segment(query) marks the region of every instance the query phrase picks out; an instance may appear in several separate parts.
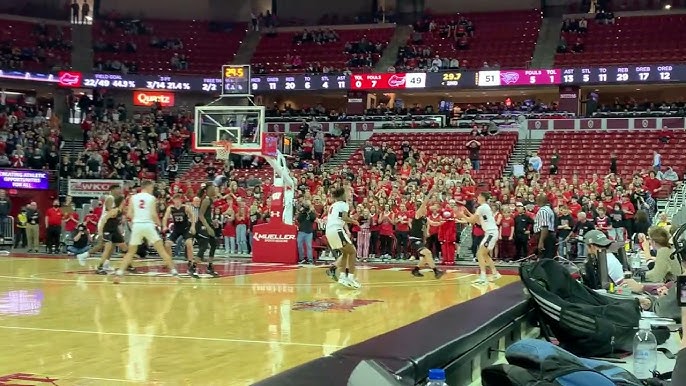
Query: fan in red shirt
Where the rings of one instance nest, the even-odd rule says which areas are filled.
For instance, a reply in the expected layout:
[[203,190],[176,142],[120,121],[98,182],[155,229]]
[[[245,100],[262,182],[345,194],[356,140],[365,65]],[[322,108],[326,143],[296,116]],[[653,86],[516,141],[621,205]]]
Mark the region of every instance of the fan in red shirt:
[[49,253],[56,254],[58,251],[62,229],[63,214],[60,205],[59,200],[53,200],[53,206],[47,210],[45,220],[47,229],[46,246]]
[[659,179],[656,178],[655,172],[651,171],[650,171],[648,175],[644,180],[644,188],[650,192],[652,196],[654,196],[662,189],[662,185]]
[[515,250],[514,237],[515,223],[511,208],[505,205],[502,209],[502,217],[499,228],[500,228],[500,257],[502,260],[509,261],[515,258]]
[[65,217],[64,228],[65,232],[73,232],[77,227],[79,223],[79,216],[77,212],[75,211],[71,211],[71,213],[65,215]]
[[[454,265],[455,261],[456,244],[457,238],[455,215],[453,208],[447,207],[441,210],[440,214],[442,217],[442,221],[438,231],[438,238],[441,245],[442,263],[448,265]],[[451,201],[451,205],[455,205],[455,201]]]

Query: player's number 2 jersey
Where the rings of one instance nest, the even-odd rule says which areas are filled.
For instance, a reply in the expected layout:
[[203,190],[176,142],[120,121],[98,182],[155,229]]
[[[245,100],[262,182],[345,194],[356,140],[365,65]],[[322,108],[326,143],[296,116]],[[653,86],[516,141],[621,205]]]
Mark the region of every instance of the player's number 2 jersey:
[[347,203],[342,201],[338,201],[333,203],[329,209],[329,212],[327,216],[326,230],[335,229],[342,229],[346,223],[343,220],[343,214],[349,212],[349,207]]
[[134,205],[132,223],[153,223],[153,209],[156,204],[156,200],[154,196],[150,194],[145,192],[141,192],[134,195],[131,199],[130,205]]

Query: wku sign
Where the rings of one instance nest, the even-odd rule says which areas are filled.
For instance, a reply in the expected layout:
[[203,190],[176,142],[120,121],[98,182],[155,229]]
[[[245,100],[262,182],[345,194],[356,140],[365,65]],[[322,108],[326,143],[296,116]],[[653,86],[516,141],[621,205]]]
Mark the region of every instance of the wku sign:
[[84,179],[68,179],[68,194],[73,197],[99,198],[109,193],[110,188],[114,185],[123,186],[124,182],[123,180],[106,180]]

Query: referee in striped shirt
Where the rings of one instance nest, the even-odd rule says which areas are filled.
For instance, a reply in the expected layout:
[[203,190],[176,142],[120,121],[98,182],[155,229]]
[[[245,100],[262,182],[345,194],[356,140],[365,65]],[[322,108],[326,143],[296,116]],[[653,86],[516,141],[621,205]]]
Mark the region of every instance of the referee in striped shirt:
[[534,219],[533,231],[538,237],[537,252],[538,250],[538,257],[542,259],[554,259],[556,252],[556,237],[554,232],[554,228],[556,221],[554,211],[550,206],[547,197],[543,194],[539,194],[536,200],[536,204],[540,207]]

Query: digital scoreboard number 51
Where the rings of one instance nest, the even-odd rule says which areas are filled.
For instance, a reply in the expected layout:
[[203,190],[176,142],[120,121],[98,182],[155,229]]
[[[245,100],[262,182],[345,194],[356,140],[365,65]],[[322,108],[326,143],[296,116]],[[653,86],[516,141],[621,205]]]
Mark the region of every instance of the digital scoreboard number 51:
[[426,73],[406,73],[406,77],[405,88],[426,88]]
[[494,71],[478,71],[478,86],[500,86],[501,82],[500,74],[500,70]]

